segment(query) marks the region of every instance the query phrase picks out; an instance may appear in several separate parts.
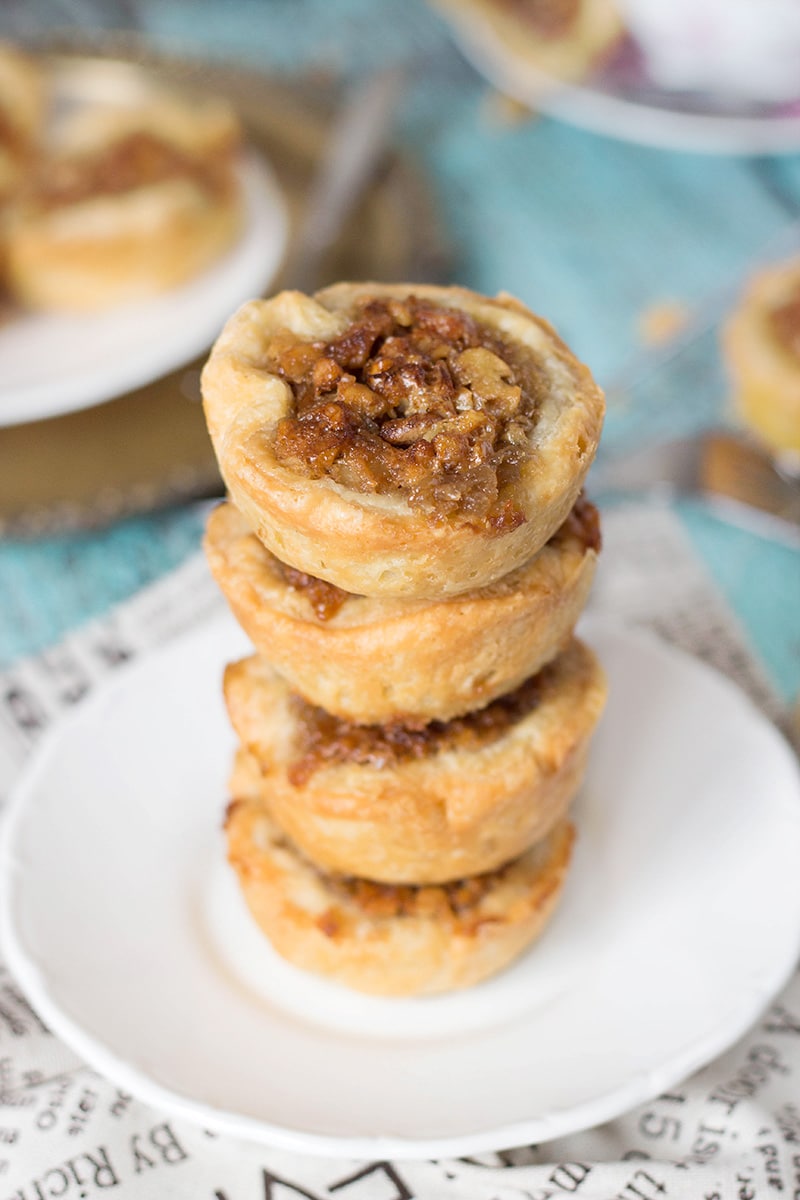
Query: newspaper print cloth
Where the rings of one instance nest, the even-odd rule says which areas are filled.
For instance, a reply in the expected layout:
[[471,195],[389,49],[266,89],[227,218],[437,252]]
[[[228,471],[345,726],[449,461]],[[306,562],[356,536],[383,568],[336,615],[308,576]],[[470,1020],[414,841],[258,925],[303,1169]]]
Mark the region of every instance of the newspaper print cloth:
[[[601,1127],[538,1146],[519,1147],[474,1158],[431,1162],[351,1162],[291,1154],[216,1135],[148,1108],[101,1077],[49,1033],[6,969],[0,964],[0,1200],[85,1199],[108,1195],[125,1200],[411,1200],[544,1200],[575,1196],[582,1200],[666,1200],[677,1197],[729,1200],[800,1196],[800,976],[796,975],[751,1031],[725,1055],[674,1090]],[[778,718],[781,706],[738,625],[697,560],[675,516],[666,508],[635,504],[605,514],[605,548],[592,602],[593,609],[652,629],[733,677],[769,715]],[[0,794],[4,799],[35,743],[60,713],[76,704],[104,678],[220,609],[223,603],[199,555],[166,578],[40,657],[21,663],[0,679]],[[647,981],[629,981],[640,990],[643,1009],[647,1004]]]

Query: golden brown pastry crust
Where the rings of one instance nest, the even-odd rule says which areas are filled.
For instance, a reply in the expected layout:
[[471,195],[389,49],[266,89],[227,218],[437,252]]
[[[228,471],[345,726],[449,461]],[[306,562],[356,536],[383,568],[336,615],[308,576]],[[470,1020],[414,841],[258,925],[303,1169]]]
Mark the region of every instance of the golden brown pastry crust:
[[[303,784],[293,784],[288,776],[297,760],[298,724],[285,683],[261,660],[254,657],[229,666],[225,676],[225,697],[234,730],[254,760],[239,756],[231,785],[233,795],[258,792],[276,822],[313,862],[334,871],[388,883],[438,883],[492,870],[526,850],[564,816],[582,781],[591,736],[605,702],[606,686],[602,671],[592,652],[577,640],[549,667],[538,705],[495,739],[473,747],[465,745],[402,760],[384,768],[348,762],[321,764]],[[264,775],[259,784],[256,762]]]
[[[257,535],[278,559],[296,568],[360,595],[418,598],[455,595],[488,585],[528,561],[556,531],[574,504],[595,453],[605,408],[602,393],[550,326],[507,295],[489,300],[465,289],[407,285],[339,284],[310,298],[298,292],[284,292],[270,300],[247,303],[226,325],[202,374],[205,413],[222,474],[235,503]],[[326,477],[308,478],[289,469],[277,460],[273,444],[278,423],[294,410],[290,386],[265,366],[266,349],[279,331],[288,331],[300,341],[328,341],[346,330],[355,305],[364,298],[406,298],[410,296],[463,312],[535,356],[546,377],[546,388],[512,498],[525,518],[516,527],[497,532],[461,521],[435,522],[394,494],[357,492]]]
[[0,273],[2,277],[0,299],[5,307],[5,278],[7,267],[7,243],[14,205],[39,152],[45,116],[46,90],[43,74],[36,60],[8,43],[0,42]]
[[360,885],[343,886],[325,878],[289,845],[259,804],[238,798],[229,808],[227,821],[228,853],[252,916],[278,952],[297,966],[363,992],[386,995],[421,995],[470,986],[504,968],[540,935],[561,894],[571,854],[573,831],[568,822],[561,822],[538,846],[488,880],[476,903],[450,904],[443,888],[427,887],[416,890],[408,911],[382,914],[378,903],[359,903]]
[[46,94],[43,74],[36,60],[8,43],[0,42],[0,204],[14,197],[38,147],[44,122]]
[[[538,26],[532,15],[525,14],[523,0],[513,3],[509,0],[436,0],[446,14],[451,11],[456,22],[463,20],[465,11],[475,20],[488,23],[512,58],[521,59],[529,66],[556,80],[575,81],[582,79],[604,59],[608,58],[623,37],[624,27],[617,6],[612,0],[575,0],[574,18],[561,29]],[[554,8],[552,2],[545,1],[544,8]],[[535,0],[528,0],[529,7],[536,8]]]
[[774,451],[800,455],[800,328],[795,351],[782,344],[774,329],[771,315],[777,308],[798,299],[798,322],[800,326],[800,260],[793,260],[758,272],[749,283],[740,302],[723,329],[722,345],[734,388],[734,401],[741,420],[765,445]]
[[446,720],[480,707],[515,688],[564,648],[587,599],[598,555],[569,520],[529,563],[480,590],[440,600],[398,600],[349,596],[327,621],[317,618],[307,595],[290,585],[276,560],[256,537],[233,505],[225,503],[209,515],[204,546],[212,571],[235,616],[256,647],[297,693],[313,704],[352,721],[380,723],[402,716]]
[[242,224],[242,200],[234,168],[234,153],[237,137],[235,119],[227,106],[211,102],[193,107],[172,100],[139,109],[86,112],[64,131],[62,143],[50,161],[49,172],[86,161],[133,134],[153,136],[179,153],[185,163],[219,160],[213,187],[201,174],[177,169],[175,175],[110,193],[89,194],[48,205],[34,188],[15,212],[9,228],[8,269],[10,286],[19,300],[34,309],[95,310],[148,297],[183,283],[205,269],[231,245]]

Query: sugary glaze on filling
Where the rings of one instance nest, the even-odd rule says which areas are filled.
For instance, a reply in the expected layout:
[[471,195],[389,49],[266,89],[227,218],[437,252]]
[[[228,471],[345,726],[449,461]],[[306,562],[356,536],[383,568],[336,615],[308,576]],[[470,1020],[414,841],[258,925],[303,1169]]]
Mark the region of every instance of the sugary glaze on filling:
[[308,703],[298,696],[292,696],[293,714],[298,726],[294,757],[287,772],[293,786],[303,786],[317,770],[326,765],[349,763],[388,770],[404,760],[420,758],[453,749],[474,750],[499,737],[536,707],[546,686],[552,667],[546,667],[511,692],[496,699],[483,708],[447,721],[435,720],[428,722],[397,719],[383,724],[358,724],[336,716]]
[[502,0],[503,5],[530,26],[543,37],[557,38],[568,34],[576,22],[580,11],[580,0]]
[[68,156],[47,165],[36,182],[35,191],[37,204],[44,209],[53,209],[99,196],[113,196],[175,178],[191,178],[209,192],[223,193],[230,188],[228,156],[217,151],[201,158],[190,155],[174,144],[146,130],[137,130],[110,142],[101,149]]
[[598,554],[602,547],[600,516],[598,509],[581,494],[564,522],[551,541],[565,537],[573,537],[579,540],[586,551],[593,551]]
[[[275,559],[278,572],[291,589],[305,596],[317,619],[323,622],[330,620],[339,612],[351,594],[333,585],[308,574],[298,571]],[[599,553],[601,546],[600,516],[596,507],[581,495],[576,502],[565,521],[553,537],[551,543],[565,537],[578,539],[586,551],[592,550]]]
[[800,363],[800,285],[794,289],[791,296],[781,304],[769,310],[767,317],[771,331],[781,347]]
[[347,488],[364,493],[400,494],[410,506],[424,511],[433,522],[454,519],[499,533],[518,527],[526,518],[512,496],[545,385],[543,371],[532,352],[512,344],[465,312],[413,297],[366,299],[357,306],[347,329],[331,342],[298,342],[294,335],[276,334],[267,353],[267,365],[290,384],[295,410],[278,424],[273,449],[278,462],[312,479],[327,476]]
[[317,619],[323,622],[331,620],[342,607],[351,594],[326,581],[295,569],[275,558],[279,574],[291,589],[305,595]]

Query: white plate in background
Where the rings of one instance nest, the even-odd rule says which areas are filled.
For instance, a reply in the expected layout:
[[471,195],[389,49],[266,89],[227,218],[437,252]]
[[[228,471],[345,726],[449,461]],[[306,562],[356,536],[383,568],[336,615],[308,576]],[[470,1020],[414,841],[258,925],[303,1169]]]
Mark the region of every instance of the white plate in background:
[[643,65],[641,77],[615,69],[613,62],[579,83],[561,81],[540,71],[524,51],[524,38],[519,46],[503,35],[487,13],[468,4],[440,0],[438,5],[466,59],[499,90],[531,108],[592,131],[653,147],[711,153],[758,155],[792,153],[800,149],[800,113],[797,106],[723,102],[710,94],[670,92],[647,79]]
[[0,328],[0,427],[51,417],[95,405],[143,385],[183,365],[208,349],[233,311],[246,300],[263,294],[274,277],[284,254],[288,228],[284,203],[272,170],[263,158],[250,151],[242,160],[239,175],[245,202],[245,223],[239,239],[223,257],[190,281],[150,299],[97,313],[15,313]]
[[561,905],[540,942],[504,973],[469,991],[427,999],[392,1001],[353,994],[282,963],[254,928],[225,865],[221,825],[233,742],[219,686],[224,663],[248,651],[244,637],[227,615],[128,669],[61,724],[36,755],[12,801],[0,854],[0,916],[8,964],[49,1027],[93,1066],[145,1102],[215,1130],[303,1152],[351,1157],[441,1157],[538,1142],[602,1122],[661,1092],[722,1052],[752,1024],[795,967],[800,940],[800,789],[796,762],[782,739],[735,686],[705,666],[650,637],[587,621],[583,631],[607,667],[611,692],[576,813],[579,841]]

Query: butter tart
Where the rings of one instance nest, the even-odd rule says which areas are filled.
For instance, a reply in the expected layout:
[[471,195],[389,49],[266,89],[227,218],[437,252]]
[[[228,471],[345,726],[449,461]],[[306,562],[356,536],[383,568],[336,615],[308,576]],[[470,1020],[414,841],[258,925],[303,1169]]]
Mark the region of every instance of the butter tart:
[[240,132],[235,115],[225,102],[209,99],[192,104],[169,97],[139,107],[89,108],[79,111],[60,126],[56,145],[29,183],[9,228],[8,281],[18,299],[33,309],[95,310],[148,297],[185,282],[208,266],[231,245],[241,226],[242,202],[235,167]]
[[399,600],[352,595],[282,564],[262,544],[233,505],[226,502],[210,514],[204,545],[213,575],[237,619],[258,650],[306,701],[353,722],[379,723],[398,718],[449,719],[485,705],[521,684],[565,647],[588,596],[600,545],[599,520],[595,507],[581,498],[557,532],[533,559],[486,588],[439,600]]
[[723,348],[734,390],[734,401],[741,421],[768,448],[778,454],[800,455],[800,258],[761,270],[753,277],[723,330]]
[[575,639],[565,652],[520,688],[476,712],[448,722],[355,726],[300,701],[262,658],[252,657],[227,667],[224,688],[230,719],[244,749],[235,767],[230,792],[257,794],[275,822],[312,861],[326,869],[386,883],[440,883],[493,869],[522,853],[564,816],[582,782],[591,735],[603,708],[606,688],[603,673],[591,650]]
[[46,88],[43,73],[34,59],[8,43],[0,42],[0,271],[5,276],[6,266],[8,230],[14,205],[39,152],[45,118]]
[[372,284],[338,284],[311,297],[293,291],[244,305],[228,322],[205,367],[202,384],[206,417],[221,471],[234,502],[266,547],[286,565],[357,595],[436,599],[482,588],[526,563],[558,529],[575,503],[596,450],[604,409],[603,393],[549,325],[508,295],[489,300],[463,288]]
[[45,116],[46,90],[43,74],[36,60],[8,43],[0,42],[0,205],[15,196],[39,148]]
[[612,0],[437,0],[438,6],[460,26],[466,21],[476,23],[476,33],[482,23],[486,23],[509,55],[545,75],[561,81],[580,81],[608,59],[621,42],[625,31],[618,5]]
[[424,995],[470,986],[503,969],[540,935],[555,908],[567,874],[574,835],[569,821],[560,822],[539,844],[499,871],[444,886],[394,887],[323,874],[292,846],[258,803],[237,797],[229,806],[226,824],[229,858],[252,916],[278,953],[297,966],[362,992],[399,996]]

